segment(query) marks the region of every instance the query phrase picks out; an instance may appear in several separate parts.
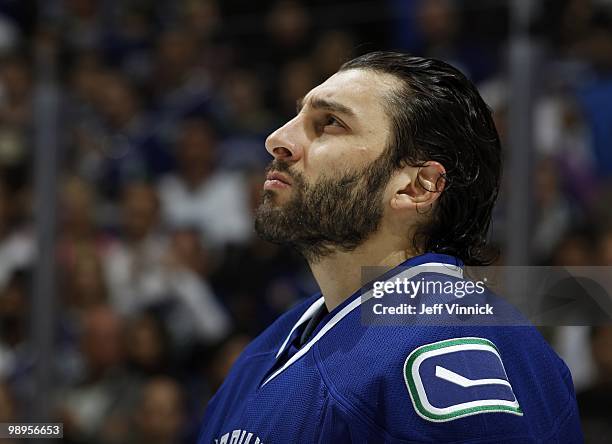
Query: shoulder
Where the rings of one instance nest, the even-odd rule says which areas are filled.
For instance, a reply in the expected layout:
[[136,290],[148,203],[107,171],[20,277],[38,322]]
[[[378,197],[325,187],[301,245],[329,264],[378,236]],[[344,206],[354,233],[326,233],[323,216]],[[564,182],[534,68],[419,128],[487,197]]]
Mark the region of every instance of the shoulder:
[[338,340],[321,341],[316,350],[319,366],[331,395],[350,410],[358,420],[399,439],[444,442],[461,437],[467,440],[486,437],[502,442],[502,437],[510,436],[520,440],[547,439],[560,431],[565,418],[575,422],[577,416],[575,398],[568,369],[533,327],[430,327],[418,326],[376,327],[358,325],[351,329],[348,322],[338,330]]

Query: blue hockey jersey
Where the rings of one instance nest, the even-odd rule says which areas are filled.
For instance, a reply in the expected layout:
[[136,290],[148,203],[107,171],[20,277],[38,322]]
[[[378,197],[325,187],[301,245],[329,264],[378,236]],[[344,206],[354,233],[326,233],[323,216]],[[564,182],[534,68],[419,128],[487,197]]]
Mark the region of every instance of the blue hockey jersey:
[[[305,343],[296,346],[296,338],[313,317],[321,313],[324,303],[322,295],[315,295],[281,317],[249,345],[236,362],[225,381],[207,406],[198,443],[233,444],[314,443],[529,443],[580,443],[582,438],[571,376],[566,366],[534,328],[529,326],[421,325],[373,326],[363,322],[360,307],[372,289],[366,286],[323,317]],[[449,279],[463,280],[461,263],[453,257],[437,254],[425,254],[410,259],[384,277],[389,280],[402,274],[411,278],[422,276],[428,279],[443,275]]]

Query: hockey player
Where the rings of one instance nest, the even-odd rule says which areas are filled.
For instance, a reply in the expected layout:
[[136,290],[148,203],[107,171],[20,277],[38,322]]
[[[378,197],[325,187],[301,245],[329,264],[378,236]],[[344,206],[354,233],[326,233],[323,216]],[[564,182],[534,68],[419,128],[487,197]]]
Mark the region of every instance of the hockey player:
[[[264,186],[264,198],[256,216],[256,230],[264,239],[296,247],[306,258],[322,292],[284,314],[246,348],[207,408],[198,442],[219,444],[436,442],[471,443],[582,442],[571,376],[567,368],[533,327],[505,325],[494,327],[471,323],[416,322],[393,325],[371,325],[361,315],[383,298],[373,297],[373,290],[398,279],[453,282],[465,281],[462,266],[487,264],[486,237],[500,182],[502,150],[490,112],[473,85],[458,71],[444,62],[388,52],[374,52],[346,62],[335,75],[309,92],[299,103],[297,115],[267,138],[266,148],[273,157]],[[362,280],[363,267],[386,267],[392,270],[368,283]],[[436,294],[411,299],[421,305],[434,298],[442,313],[445,301]]]

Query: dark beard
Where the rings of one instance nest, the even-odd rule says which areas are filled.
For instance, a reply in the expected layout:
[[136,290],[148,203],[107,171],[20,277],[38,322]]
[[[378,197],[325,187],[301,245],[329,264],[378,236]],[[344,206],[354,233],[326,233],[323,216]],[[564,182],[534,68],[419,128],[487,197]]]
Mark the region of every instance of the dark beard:
[[347,173],[336,179],[324,176],[313,185],[307,184],[302,174],[291,172],[289,164],[281,160],[274,160],[267,169],[285,173],[292,178],[292,186],[290,200],[283,204],[274,205],[275,191],[264,190],[262,203],[257,210],[255,216],[255,230],[262,239],[275,243],[289,245],[297,249],[309,263],[314,263],[337,250],[345,252],[352,251],[361,244],[378,229],[383,215],[383,194],[393,169],[389,157],[385,152],[376,160],[360,171]]

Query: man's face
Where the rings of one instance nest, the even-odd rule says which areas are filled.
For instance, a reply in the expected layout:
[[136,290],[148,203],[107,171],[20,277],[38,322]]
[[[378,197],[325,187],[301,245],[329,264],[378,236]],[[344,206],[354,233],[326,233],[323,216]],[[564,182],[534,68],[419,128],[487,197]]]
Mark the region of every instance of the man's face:
[[389,92],[398,86],[398,81],[392,76],[356,69],[338,73],[308,93],[301,102],[297,116],[270,135],[266,142],[266,148],[275,157],[268,170],[262,205],[257,210],[255,228],[263,239],[295,246],[310,260],[316,260],[337,249],[349,251],[361,244],[367,237],[378,229],[384,210],[385,189],[393,169],[386,151],[391,135],[391,122],[383,105]]

